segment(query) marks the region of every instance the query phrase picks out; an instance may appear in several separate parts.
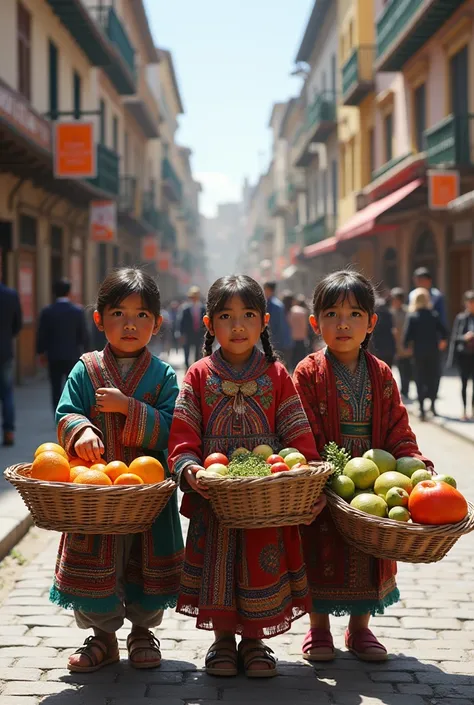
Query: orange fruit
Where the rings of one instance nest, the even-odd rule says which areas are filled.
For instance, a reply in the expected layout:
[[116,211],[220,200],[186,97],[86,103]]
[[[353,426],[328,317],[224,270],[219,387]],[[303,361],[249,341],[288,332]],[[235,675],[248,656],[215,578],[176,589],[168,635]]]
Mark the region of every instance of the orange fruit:
[[128,472],[128,466],[122,461],[115,460],[117,461],[111,461],[106,467],[104,471],[110,478],[112,481],[114,483],[118,476]]
[[34,454],[34,459],[40,454],[44,452],[54,452],[59,454],[63,456],[68,461],[68,456],[66,452],[59,444],[51,442],[47,442],[40,445],[36,450]]
[[148,456],[141,456],[134,459],[129,466],[129,472],[137,475],[142,478],[145,484],[150,484],[162,482],[165,478],[165,472],[161,463],[155,458]]
[[73,483],[81,484],[98,485],[112,485],[112,481],[106,474],[98,470],[94,470],[91,468],[83,471],[78,474]]
[[78,467],[85,467],[89,468],[91,464],[89,461],[76,457],[72,457],[69,459],[69,463],[71,468]]
[[102,472],[105,472],[106,465],[107,464],[98,462],[90,465],[90,469]]
[[137,475],[132,473],[123,473],[116,478],[113,484],[116,485],[135,485],[144,484],[143,479]]
[[46,451],[39,454],[35,459],[32,465],[31,473],[31,477],[36,479],[43,480],[61,482],[69,482],[70,470],[69,464],[66,458],[58,453],[50,451]]
[[75,467],[71,468],[69,482],[74,482],[77,476],[82,472],[89,470],[88,466],[73,466]]

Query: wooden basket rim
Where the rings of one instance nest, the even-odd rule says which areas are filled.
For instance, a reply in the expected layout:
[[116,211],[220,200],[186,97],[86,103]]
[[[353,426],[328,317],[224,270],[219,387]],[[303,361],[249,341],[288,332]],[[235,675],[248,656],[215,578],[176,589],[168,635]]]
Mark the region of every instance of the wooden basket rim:
[[465,518],[458,523],[452,524],[427,525],[416,523],[400,522],[387,518],[376,517],[366,513],[353,507],[328,487],[324,490],[328,497],[328,501],[335,506],[341,511],[354,514],[358,520],[379,528],[389,529],[401,533],[412,532],[410,533],[437,534],[444,534],[463,535],[469,533],[474,530],[474,505],[470,502],[466,500],[468,505],[468,512]]
[[25,476],[21,474],[21,470],[31,467],[32,463],[20,463],[6,468],[3,473],[6,479],[25,486],[29,485],[40,491],[42,488],[47,489],[65,490],[77,492],[109,492],[123,491],[141,493],[152,490],[162,489],[166,489],[172,484],[176,484],[173,478],[169,477],[158,483],[138,485],[88,485],[71,482],[60,482],[40,480]]
[[226,490],[231,487],[238,488],[248,485],[261,485],[265,486],[268,482],[277,483],[287,482],[292,478],[301,478],[328,475],[327,476],[331,475],[334,471],[333,467],[330,463],[312,461],[307,465],[310,465],[310,469],[299,469],[284,471],[261,477],[233,477],[223,476],[218,478],[214,477],[205,478],[201,476],[200,480],[205,486],[218,485],[224,485]]

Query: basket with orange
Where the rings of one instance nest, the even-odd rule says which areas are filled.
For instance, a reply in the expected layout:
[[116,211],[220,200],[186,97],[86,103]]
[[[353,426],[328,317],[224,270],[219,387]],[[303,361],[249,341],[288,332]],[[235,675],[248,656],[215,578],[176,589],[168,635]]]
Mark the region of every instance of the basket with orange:
[[148,530],[159,513],[163,510],[176,488],[175,482],[166,476],[163,466],[156,458],[149,456],[138,456],[128,466],[121,461],[90,463],[79,458],[70,458],[61,446],[55,443],[45,443],[37,448],[33,462],[15,465],[5,469],[4,476],[18,491],[29,510],[37,527],[64,532],[91,534],[121,534],[138,533]]

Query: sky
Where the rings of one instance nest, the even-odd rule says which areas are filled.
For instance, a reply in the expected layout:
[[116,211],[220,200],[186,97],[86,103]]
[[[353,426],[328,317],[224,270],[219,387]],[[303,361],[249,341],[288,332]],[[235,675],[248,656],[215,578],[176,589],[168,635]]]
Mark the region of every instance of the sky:
[[144,0],[149,19],[157,45],[172,51],[185,112],[181,118],[176,141],[193,149],[192,165],[195,176],[202,184],[201,211],[208,217],[214,217],[217,203],[240,200],[243,181],[247,175],[253,182],[268,165],[271,151],[271,137],[268,125],[273,103],[286,100],[300,91],[301,79],[289,75],[315,0]]

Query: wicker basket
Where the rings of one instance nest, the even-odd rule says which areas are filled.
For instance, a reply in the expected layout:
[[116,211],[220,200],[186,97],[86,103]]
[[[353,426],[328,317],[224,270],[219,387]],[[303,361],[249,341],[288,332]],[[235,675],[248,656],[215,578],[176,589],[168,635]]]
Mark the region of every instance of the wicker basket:
[[204,478],[200,480],[209,490],[209,497],[213,510],[224,527],[239,529],[297,525],[311,519],[311,509],[321,494],[328,478],[334,470],[329,463],[310,463],[310,469],[298,469],[258,478],[231,478],[223,476],[222,478]]
[[40,528],[65,532],[89,534],[122,534],[139,533],[149,529],[157,515],[163,510],[176,488],[175,482],[169,478],[160,483],[145,485],[119,486],[97,486],[69,483],[41,481],[30,477],[31,464],[19,464],[7,468],[4,473],[5,477],[19,492],[23,500],[31,513],[34,523]]
[[474,506],[468,502],[468,514],[464,520],[456,524],[432,525],[399,522],[394,520],[380,518],[367,514],[352,507],[327,487],[328,505],[333,519],[339,531],[348,543],[363,552],[375,557],[409,563],[431,563],[441,561],[461,536],[474,530]]

